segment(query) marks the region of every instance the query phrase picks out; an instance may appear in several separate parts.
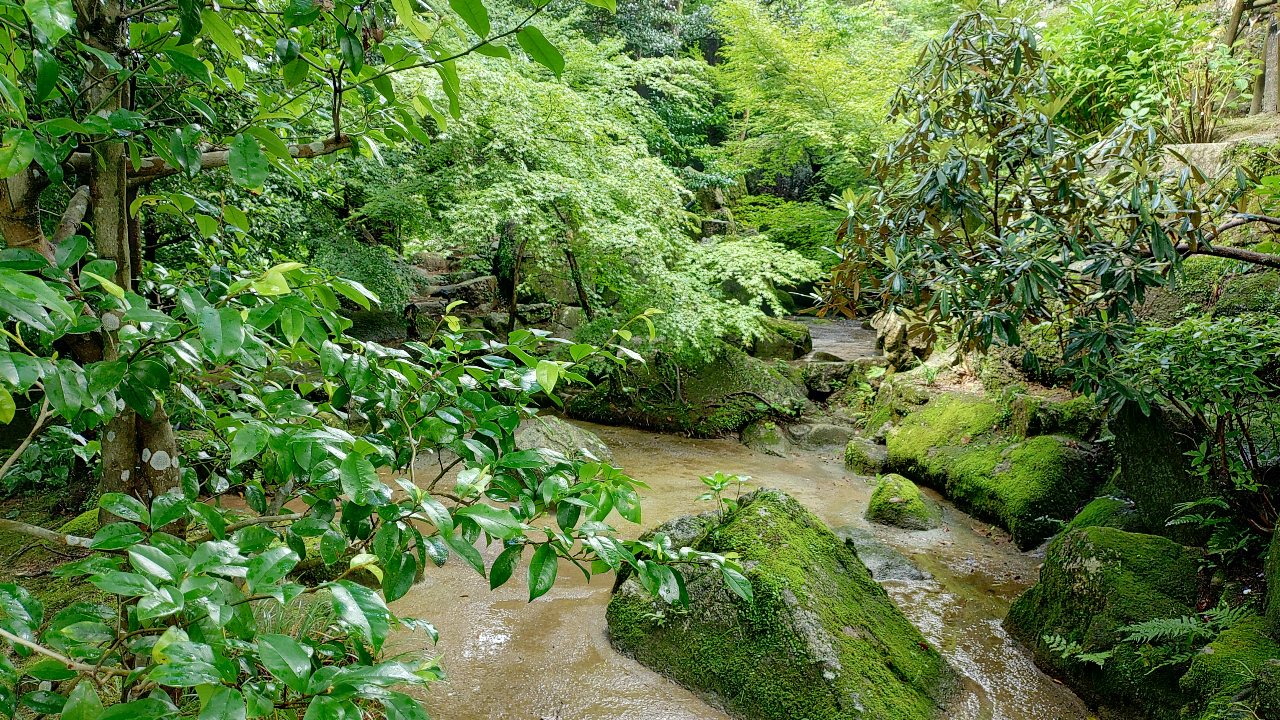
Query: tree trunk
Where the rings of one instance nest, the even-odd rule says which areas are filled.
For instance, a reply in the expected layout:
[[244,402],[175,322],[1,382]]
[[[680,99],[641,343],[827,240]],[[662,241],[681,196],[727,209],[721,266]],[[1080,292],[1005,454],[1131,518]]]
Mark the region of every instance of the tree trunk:
[[1238,36],[1241,23],[1247,0],[1235,0],[1227,23],[1224,29],[1224,34],[1223,41],[1229,50],[1232,50]]
[[1264,113],[1276,113],[1278,109],[1278,100],[1280,100],[1280,25],[1277,20],[1276,12],[1273,8],[1269,14],[1268,29],[1264,53],[1264,89],[1260,111]]
[[[178,486],[176,439],[164,409],[158,404],[149,421],[126,407],[107,425],[101,444],[103,468],[100,491],[129,493],[147,504],[156,496]],[[97,254],[116,263],[114,282],[126,291],[132,289],[141,264],[140,250],[128,213],[130,192],[128,174],[130,163],[123,142],[103,142],[93,147],[88,182],[92,213],[93,241]],[[96,13],[85,22],[96,47],[111,49],[110,54],[126,66],[130,61],[127,41],[128,23],[114,2],[95,6]],[[101,114],[106,115],[132,104],[127,87],[120,84],[117,75],[96,59],[86,75],[86,92]],[[107,361],[118,358],[117,343],[114,330],[104,330],[103,356]],[[111,519],[103,510],[99,519],[105,523]]]
[[575,256],[569,243],[566,243],[564,247],[564,254],[566,258],[576,290],[579,302],[588,320],[594,320],[594,313],[591,308],[580,270]]

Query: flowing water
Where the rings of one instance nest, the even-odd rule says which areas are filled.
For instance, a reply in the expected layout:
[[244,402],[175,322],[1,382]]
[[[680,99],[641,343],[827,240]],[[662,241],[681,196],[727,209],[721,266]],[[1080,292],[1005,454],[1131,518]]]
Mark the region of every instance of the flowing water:
[[[1039,558],[1018,552],[1005,536],[944,504],[943,527],[928,532],[908,532],[869,524],[861,518],[872,490],[867,478],[847,474],[835,454],[797,451],[786,459],[756,453],[731,440],[693,440],[628,429],[583,424],[609,443],[620,466],[650,486],[644,494],[644,527],[707,508],[695,500],[701,489],[698,476],[720,470],[753,476],[752,486],[777,487],[791,494],[833,527],[900,552],[925,573],[888,572],[883,584],[911,620],[964,677],[964,690],[945,716],[957,720],[1081,720],[1090,717],[1080,700],[1036,669],[1027,653],[1008,638],[1000,624],[1012,599],[1035,580]],[[685,689],[611,650],[606,638],[605,613],[613,576],[600,576],[589,584],[571,564],[561,563],[559,580],[551,592],[531,605],[525,602],[528,592],[519,577],[492,593],[485,580],[459,562],[428,571],[427,578],[393,606],[399,614],[431,620],[441,632],[436,648],[450,679],[434,687],[427,698],[428,711],[438,720],[726,720],[728,716]],[[399,639],[398,650],[414,650],[429,642],[419,634]],[[619,529],[633,538],[645,528],[632,526]],[[486,548],[486,562],[491,562],[501,548]]]

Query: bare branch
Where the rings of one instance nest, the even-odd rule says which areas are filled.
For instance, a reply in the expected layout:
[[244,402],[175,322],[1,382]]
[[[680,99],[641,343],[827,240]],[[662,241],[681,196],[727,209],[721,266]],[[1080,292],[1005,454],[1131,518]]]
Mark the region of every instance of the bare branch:
[[[131,168],[129,172],[129,183],[134,186],[146,184],[178,173],[182,170],[169,164],[159,157],[153,156],[141,159],[140,164]],[[309,159],[334,153],[351,146],[350,137],[336,137],[310,143],[289,145],[290,156],[297,159]],[[222,148],[207,151],[201,154],[201,170],[207,170],[226,166],[229,161],[229,149]],[[92,161],[90,153],[74,153],[68,161],[73,169],[87,168]]]
[[0,518],[0,530],[12,532],[60,545],[71,547],[90,548],[91,539],[57,532],[52,530],[18,521]]
[[[228,525],[225,529],[226,532],[232,532],[250,526],[268,524],[279,522],[286,522],[295,521],[304,517],[304,513],[292,513],[288,514],[261,516],[244,520]],[[195,543],[206,542],[215,538],[211,533],[207,533],[199,537],[192,539],[191,542]]]

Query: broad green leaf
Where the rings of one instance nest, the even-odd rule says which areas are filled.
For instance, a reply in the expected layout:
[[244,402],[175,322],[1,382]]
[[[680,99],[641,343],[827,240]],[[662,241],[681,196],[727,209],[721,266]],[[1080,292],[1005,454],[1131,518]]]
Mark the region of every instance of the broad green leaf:
[[145,506],[137,499],[127,494],[115,492],[109,492],[103,494],[99,499],[99,507],[116,516],[129,521],[147,524],[149,520],[149,513]]
[[32,23],[47,39],[50,45],[56,45],[60,39],[64,37],[74,29],[76,16],[72,0],[26,0],[25,8]]
[[558,381],[561,367],[554,362],[546,360],[539,360],[535,370],[535,376],[538,383],[546,394],[551,394]]
[[161,549],[152,545],[138,545],[129,549],[127,553],[131,564],[137,571],[162,581],[174,582],[181,573],[177,562]]
[[740,572],[730,567],[722,566],[721,572],[726,584],[734,593],[747,602],[751,602],[753,598],[753,590],[750,581]]
[[270,435],[266,427],[257,423],[250,423],[242,426],[233,434],[230,445],[231,456],[230,467],[234,467],[255,457],[267,447]]
[[207,693],[201,693],[201,709],[197,720],[247,720],[246,703],[242,694],[236,689],[219,686],[213,688]]
[[175,69],[182,74],[206,86],[211,84],[211,76],[208,68],[202,60],[180,49],[167,49],[162,51]]
[[548,68],[558,77],[564,72],[565,60],[559,50],[547,40],[540,30],[533,26],[526,26],[518,31],[517,40],[522,49],[527,53],[532,60]]
[[107,525],[98,530],[91,540],[90,546],[95,549],[104,550],[120,550],[144,541],[146,536],[137,526],[129,522],[116,522]]
[[104,592],[129,597],[141,596],[155,591],[156,587],[148,579],[141,575],[117,571],[110,571],[90,576],[89,581]]
[[548,542],[537,546],[530,563],[528,575],[529,598],[530,602],[543,595],[554,585],[558,570],[558,557],[553,547]]
[[474,545],[458,533],[450,533],[442,536],[448,546],[482,576],[486,575],[483,558]]
[[238,311],[229,307],[216,308],[211,306],[204,309],[201,313],[198,323],[201,338],[204,344],[205,354],[218,361],[230,360],[238,354],[244,342],[244,335],[242,319]]
[[9,424],[14,419],[16,412],[16,405],[14,399],[8,390],[0,385],[0,424]]
[[489,573],[490,589],[495,589],[506,583],[511,577],[521,558],[524,546],[522,543],[506,547],[495,560],[490,569]]
[[60,720],[97,720],[103,712],[103,704],[91,682],[80,682],[71,690],[63,707]]
[[204,4],[202,0],[178,0],[177,5],[180,36],[178,41],[178,45],[185,45],[191,42],[201,31],[203,24],[202,8]]
[[250,592],[260,592],[269,585],[273,585],[283,580],[299,561],[298,555],[292,550],[286,547],[274,547],[250,560],[246,579]]
[[468,517],[489,534],[499,539],[506,540],[520,534],[520,525],[510,511],[498,508],[482,503],[460,508],[454,512],[455,519],[459,517]]
[[265,669],[289,688],[300,693],[305,692],[309,683],[312,667],[311,660],[306,648],[291,637],[274,634],[269,634],[258,637],[259,657]]
[[269,164],[260,147],[257,139],[251,135],[242,133],[235,136],[230,146],[228,158],[228,163],[233,181],[242,186],[252,189],[262,188],[269,174]]
[[367,587],[345,580],[328,585],[340,620],[361,632],[370,643],[375,651],[379,651],[389,632],[391,614],[382,598]]
[[491,27],[489,16],[486,8],[482,0],[449,0],[449,5],[453,10],[472,30],[479,38],[484,39],[488,37]]
[[36,155],[37,149],[36,137],[28,130],[21,128],[5,130],[0,147],[0,179],[6,178],[16,174],[27,168]]
[[349,496],[353,502],[359,505],[380,505],[390,500],[390,489],[381,481],[373,464],[360,453],[350,452],[339,466],[339,477],[343,493]]

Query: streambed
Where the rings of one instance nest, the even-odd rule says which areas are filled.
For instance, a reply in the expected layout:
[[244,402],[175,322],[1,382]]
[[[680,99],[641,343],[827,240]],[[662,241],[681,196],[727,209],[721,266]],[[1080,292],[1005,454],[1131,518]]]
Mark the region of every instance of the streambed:
[[[928,532],[908,532],[870,524],[861,518],[872,489],[869,479],[847,473],[836,454],[798,451],[784,459],[756,453],[731,440],[696,440],[582,423],[610,445],[620,466],[650,486],[643,494],[644,526],[621,526],[623,534],[633,537],[664,520],[708,508],[695,499],[702,489],[697,476],[720,470],[753,476],[751,487],[776,487],[790,493],[839,532],[849,532],[898,551],[931,577],[911,579],[903,572],[881,582],[911,620],[964,677],[964,690],[945,715],[956,720],[1082,720],[1091,717],[1079,699],[1035,668],[1029,655],[1007,636],[999,624],[1013,598],[1035,580],[1039,558],[1018,551],[1004,535],[943,503],[943,526]],[[722,720],[729,717],[685,689],[611,650],[605,635],[605,613],[613,577],[599,577],[589,584],[572,564],[562,563],[556,587],[531,605],[521,575],[493,593],[486,581],[460,562],[429,570],[426,579],[393,606],[399,614],[431,620],[440,630],[439,652],[450,679],[432,688],[426,707],[435,720]],[[495,545],[483,551],[489,563],[501,549]],[[396,649],[414,649],[406,637]]]

